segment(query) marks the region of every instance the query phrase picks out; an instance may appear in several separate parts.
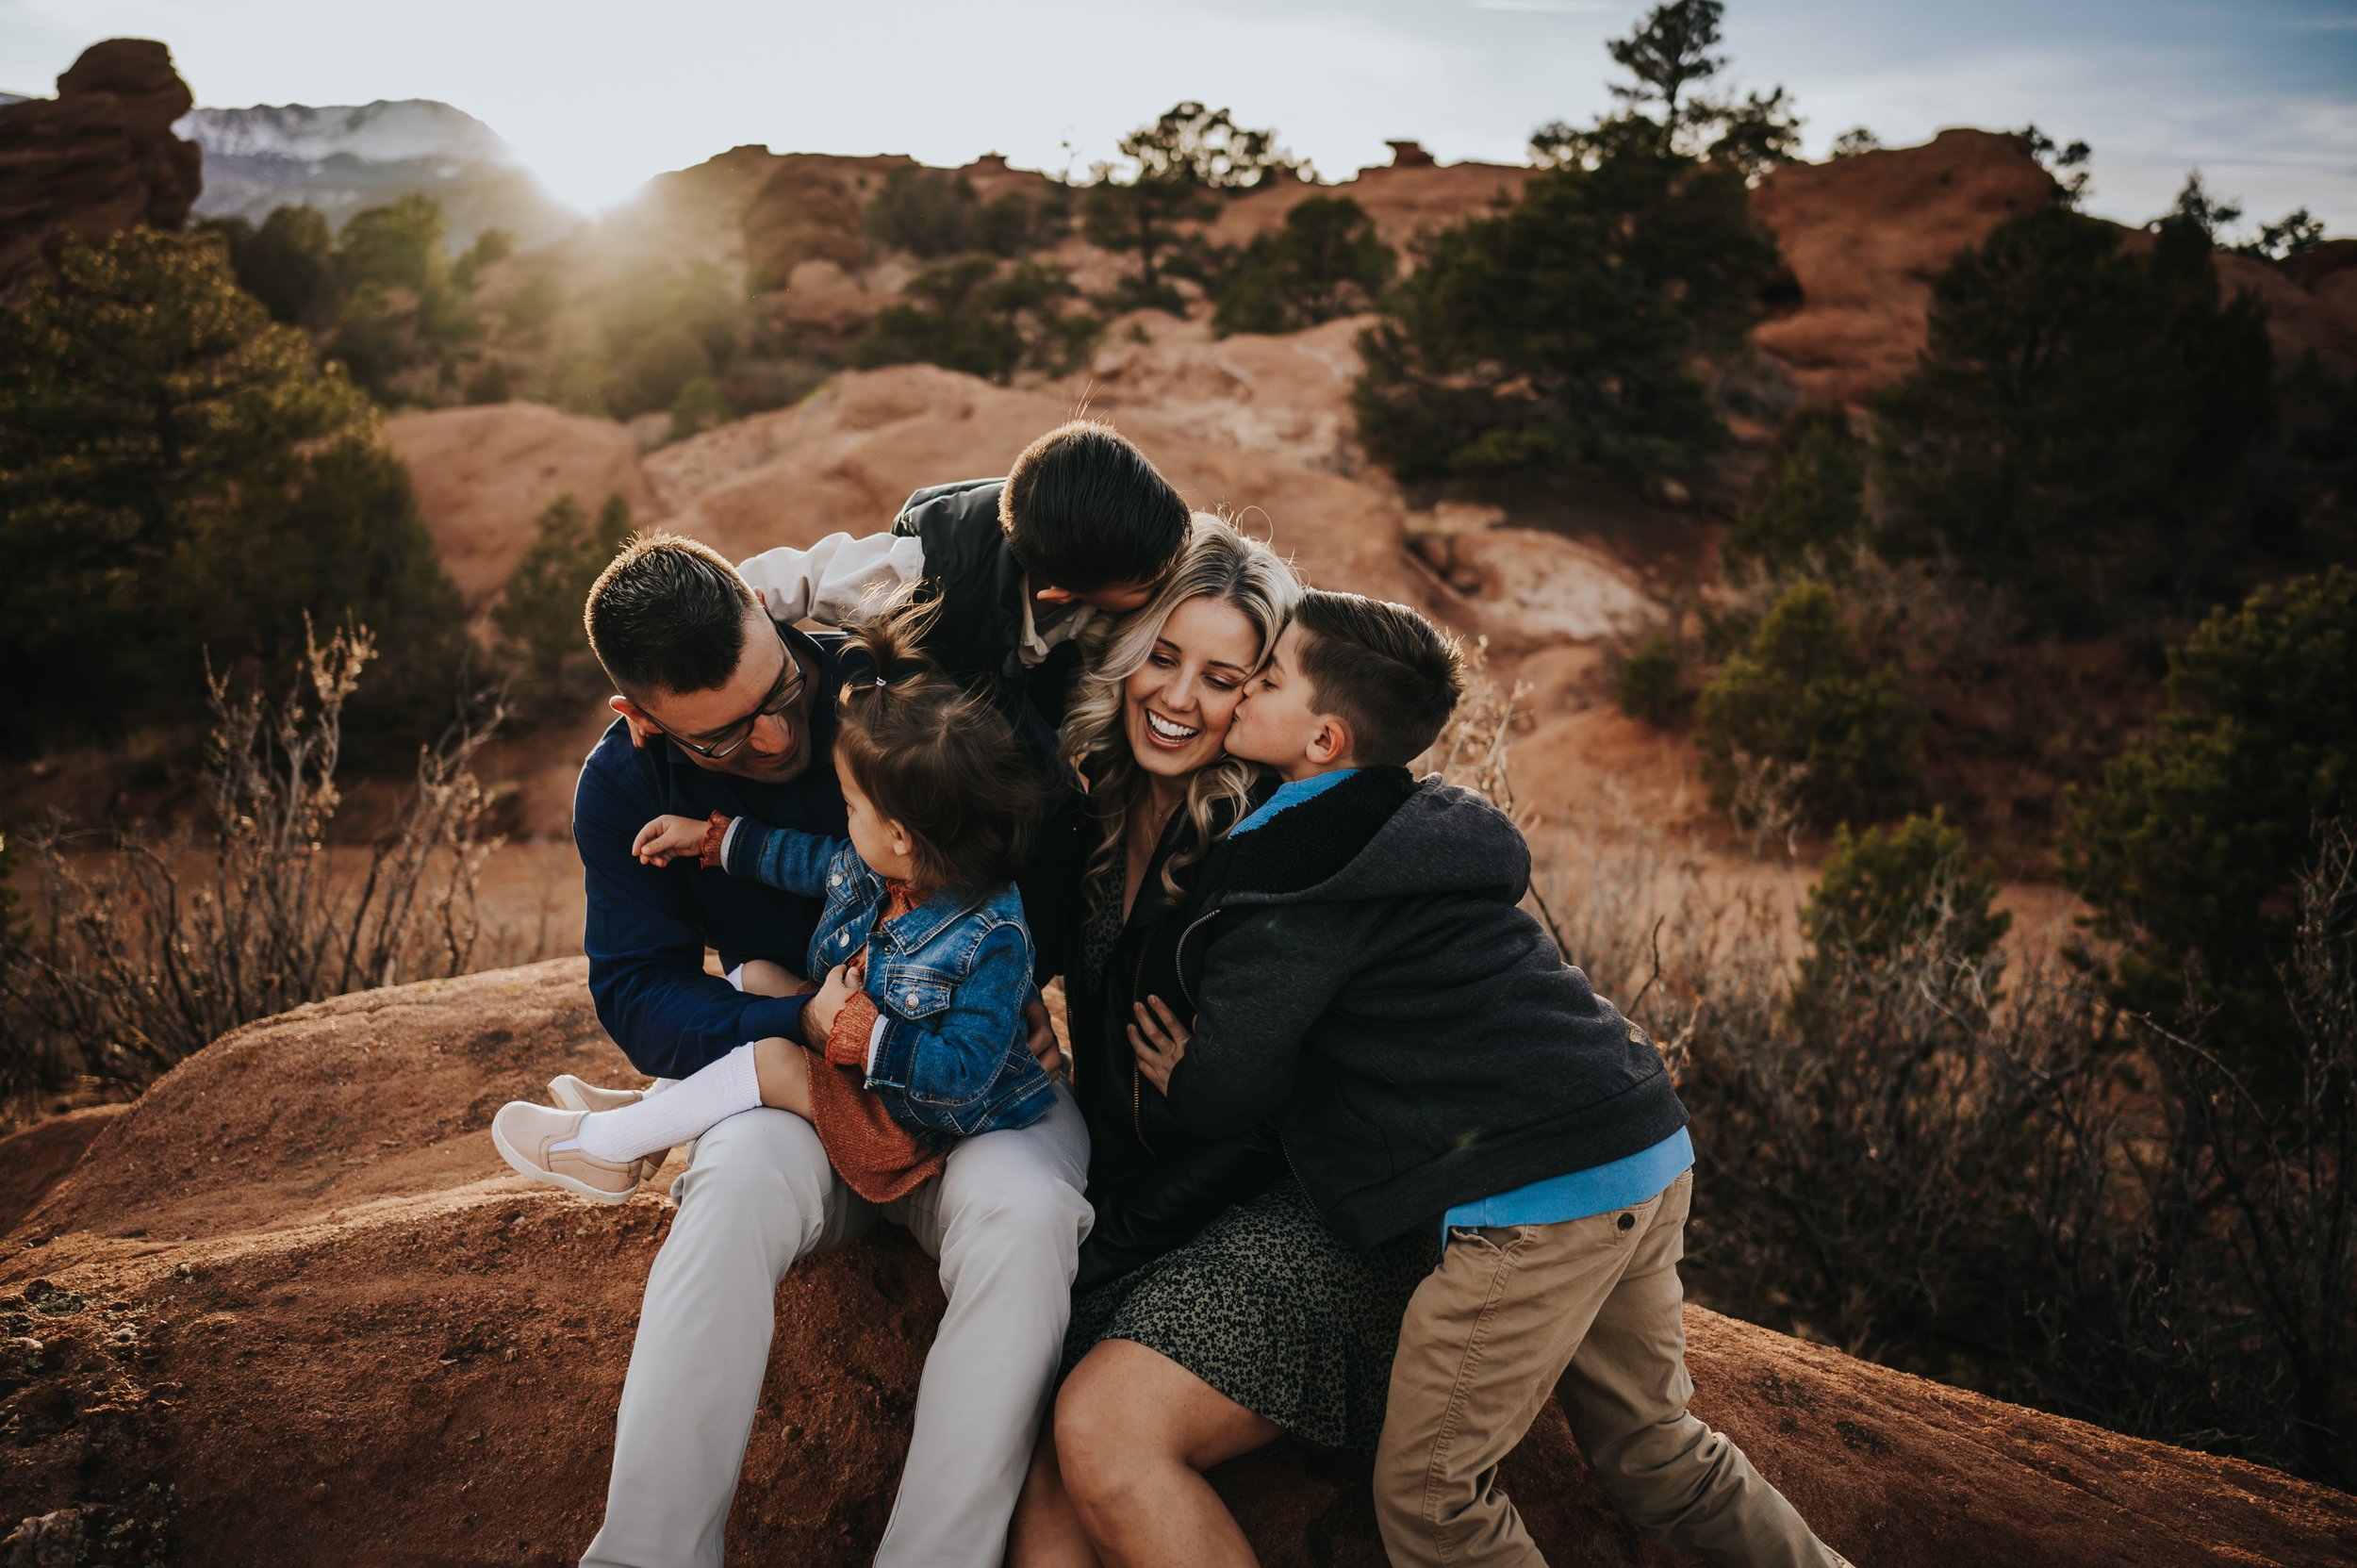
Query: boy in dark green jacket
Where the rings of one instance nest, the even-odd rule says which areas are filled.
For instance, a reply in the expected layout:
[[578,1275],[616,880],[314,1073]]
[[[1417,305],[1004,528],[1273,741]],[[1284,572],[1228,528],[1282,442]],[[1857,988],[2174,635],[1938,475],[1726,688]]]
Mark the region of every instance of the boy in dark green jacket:
[[1310,592],[1235,716],[1228,751],[1276,769],[1286,783],[1205,861],[1199,904],[1178,956],[1194,1032],[1166,1010],[1142,1011],[1132,1040],[1181,1124],[1207,1138],[1240,1133],[1274,1114],[1295,1175],[1338,1234],[1364,1248],[1421,1225],[1445,1228],[1443,1261],[1414,1295],[1402,1328],[1376,1477],[1378,1521],[1394,1564],[1528,1564],[1541,1560],[1495,1475],[1553,1390],[1607,1493],[1650,1536],[1726,1564],[1840,1564],[1734,1444],[1689,1414],[1677,1264],[1691,1186],[1687,1118],[1655,1045],[1563,959],[1520,901],[1528,885],[1529,850],[1512,822],[1478,794],[1407,773],[1445,722],[1462,688],[1458,650],[1415,611],[1350,595]]

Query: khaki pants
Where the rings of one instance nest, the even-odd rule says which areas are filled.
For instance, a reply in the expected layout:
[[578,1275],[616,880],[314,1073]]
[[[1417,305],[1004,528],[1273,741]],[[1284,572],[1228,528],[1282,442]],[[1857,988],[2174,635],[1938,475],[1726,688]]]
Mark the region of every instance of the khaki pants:
[[1495,1477],[1499,1463],[1517,1444],[1553,1394],[1607,1495],[1649,1537],[1721,1564],[1819,1568],[1846,1561],[1817,1540],[1788,1501],[1760,1477],[1739,1448],[1689,1413],[1678,1264],[1691,1196],[1690,1171],[1650,1201],[1561,1224],[1454,1230],[1442,1263],[1416,1290],[1403,1325],[1376,1471],[1376,1511],[1393,1565],[1536,1565],[1545,1561]]

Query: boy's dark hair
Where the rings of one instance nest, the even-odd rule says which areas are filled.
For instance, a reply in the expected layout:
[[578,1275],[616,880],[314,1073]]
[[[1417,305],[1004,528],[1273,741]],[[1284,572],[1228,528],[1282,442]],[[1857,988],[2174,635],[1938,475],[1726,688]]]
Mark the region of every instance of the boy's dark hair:
[[1036,438],[1016,459],[1000,492],[1000,522],[1012,553],[1036,586],[1054,586],[1076,591],[1160,581],[1184,549],[1193,523],[1184,500],[1134,444],[1106,424],[1080,418]]
[[928,889],[984,890],[1013,881],[1021,870],[1044,790],[1007,718],[990,701],[969,693],[919,652],[919,638],[938,601],[916,602],[904,592],[851,633],[843,650],[835,751],[836,770],[855,783],[882,816],[901,823],[913,839],[915,880]]
[[1404,766],[1430,746],[1455,709],[1463,690],[1463,659],[1458,644],[1412,608],[1355,594],[1310,590],[1294,610],[1294,622],[1302,629],[1299,667],[1310,685],[1314,710],[1342,717],[1351,732],[1353,759],[1363,766]]
[[728,559],[701,542],[675,535],[644,533],[634,536],[593,583],[585,606],[585,621],[591,647],[618,692],[633,697],[656,691],[685,693],[712,690],[728,683],[744,652],[746,614],[758,601]]

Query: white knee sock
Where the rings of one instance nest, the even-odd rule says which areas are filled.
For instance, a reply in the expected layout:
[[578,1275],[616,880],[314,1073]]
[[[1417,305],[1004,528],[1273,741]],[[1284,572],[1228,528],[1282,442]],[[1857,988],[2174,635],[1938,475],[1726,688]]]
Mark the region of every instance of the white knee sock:
[[748,1043],[655,1095],[621,1109],[585,1114],[571,1142],[594,1158],[618,1163],[638,1159],[703,1134],[721,1120],[762,1104],[752,1044]]

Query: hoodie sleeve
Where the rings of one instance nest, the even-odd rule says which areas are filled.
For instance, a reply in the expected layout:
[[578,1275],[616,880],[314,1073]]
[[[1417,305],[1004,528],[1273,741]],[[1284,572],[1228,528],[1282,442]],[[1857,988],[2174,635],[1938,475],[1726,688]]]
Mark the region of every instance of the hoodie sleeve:
[[1305,910],[1261,908],[1239,919],[1222,921],[1205,954],[1193,1037],[1170,1078],[1167,1101],[1179,1123],[1197,1137],[1218,1138],[1244,1133],[1273,1114],[1292,1094],[1304,1035],[1344,987],[1350,966]]
[[808,618],[838,626],[856,619],[865,601],[916,580],[924,574],[924,552],[920,540],[885,534],[855,538],[840,532],[830,534],[806,550],[782,546],[746,559],[737,569],[773,619],[789,623]]

